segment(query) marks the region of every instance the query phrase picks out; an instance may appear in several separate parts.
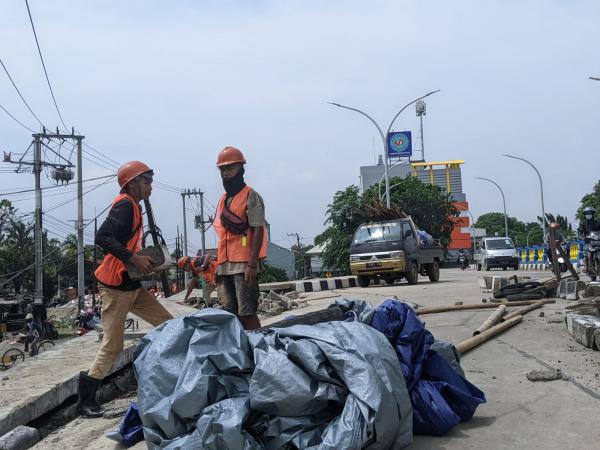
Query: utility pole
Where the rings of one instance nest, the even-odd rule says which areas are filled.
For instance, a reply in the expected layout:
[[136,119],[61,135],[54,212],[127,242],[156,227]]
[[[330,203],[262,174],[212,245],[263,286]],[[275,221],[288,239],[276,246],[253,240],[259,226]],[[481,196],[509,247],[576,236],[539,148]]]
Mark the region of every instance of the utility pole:
[[206,231],[205,227],[204,214],[204,193],[200,191],[200,220],[201,242],[201,247],[203,255],[204,255],[206,251],[205,240],[205,231]]
[[[183,239],[184,241],[183,245],[184,249],[184,256],[189,256],[188,251],[187,225],[186,216],[186,206],[185,198],[192,196],[199,196],[202,200],[202,192],[198,189],[184,189],[181,193],[182,198],[183,214],[183,229],[184,235]],[[185,286],[186,290],[189,287],[190,279],[184,271]],[[202,224],[202,249],[204,253],[204,249],[204,233],[203,222]],[[198,228],[198,220],[196,220],[196,228]],[[202,205],[200,209],[203,209]]]
[[[21,166],[32,166],[35,180],[34,240],[34,252],[35,256],[34,271],[35,275],[34,294],[34,304],[43,306],[43,237],[42,216],[43,212],[42,205],[41,174],[43,167],[53,167],[52,176],[55,180],[68,183],[74,177],[71,168],[75,166],[68,160],[46,144],[44,140],[58,139],[62,141],[69,140],[75,140],[79,143],[78,150],[78,173],[81,174],[81,141],[85,136],[75,135],[73,129],[71,134],[61,134],[57,128],[57,133],[50,133],[44,127],[42,133],[32,133],[33,140],[29,148],[18,161],[11,161],[11,153],[5,153],[3,162],[19,165],[15,172],[20,173]],[[59,160],[64,161],[52,163],[42,160],[42,147],[44,147],[57,155]],[[25,156],[31,147],[33,147],[33,161],[23,161]],[[78,185],[78,200],[81,200],[81,187]],[[83,228],[79,234],[83,240]]]
[[422,100],[418,100],[415,105],[416,109],[416,114],[420,119],[420,129],[421,147],[422,161],[424,162],[425,161],[424,152],[424,146],[423,123],[423,116],[426,115],[426,103]]
[[[96,211],[95,209],[94,228],[94,235],[93,256],[93,260],[92,269],[95,274],[97,259],[97,247],[95,243],[96,239],[97,231],[97,218]],[[96,299],[97,281],[95,276],[91,278],[93,278],[92,299],[92,308],[95,308],[96,304]]]
[[35,201],[34,224],[34,238],[35,260],[35,276],[34,299],[34,304],[43,305],[43,268],[42,261],[43,257],[42,234],[42,197],[40,175],[42,170],[41,159],[41,139],[39,135],[34,135],[34,161],[33,170],[35,178]]
[[[297,248],[294,257],[294,261],[296,261],[296,254],[300,254],[301,243],[300,242],[300,237],[298,233],[287,233],[287,236],[292,237],[296,237],[297,244]],[[300,279],[304,277],[304,258],[300,261],[300,266],[302,267],[298,270],[296,270],[296,276],[299,280]]]
[[78,303],[79,311],[83,310],[84,304],[85,287],[84,276],[84,245],[83,222],[83,189],[82,184],[83,180],[82,169],[82,136],[76,136],[77,152],[77,221],[76,225],[77,229],[77,247],[78,251],[77,260],[78,297]]

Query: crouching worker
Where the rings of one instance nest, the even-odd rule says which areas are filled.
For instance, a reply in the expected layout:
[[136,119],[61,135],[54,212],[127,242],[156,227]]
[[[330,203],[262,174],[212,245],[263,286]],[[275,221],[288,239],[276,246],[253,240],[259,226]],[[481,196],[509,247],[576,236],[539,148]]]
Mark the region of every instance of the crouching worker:
[[193,276],[186,293],[184,300],[185,303],[191,294],[192,291],[197,284],[199,277],[202,277],[204,284],[203,290],[207,291],[205,300],[208,301],[208,297],[212,291],[216,288],[216,280],[215,280],[217,265],[216,259],[210,255],[207,255],[203,257],[181,257],[178,261],[178,268],[186,272],[192,272]]
[[152,269],[152,259],[148,256],[135,254],[141,250],[143,227],[142,211],[140,202],[149,198],[152,190],[153,172],[146,164],[138,161],[131,161],[121,166],[118,171],[118,182],[121,189],[119,195],[113,200],[111,209],[105,221],[98,230],[95,244],[101,247],[105,255],[95,274],[99,284],[99,292],[102,303],[101,317],[103,332],[103,339],[89,373],[80,372],[78,394],[78,410],[83,417],[100,417],[105,411],[95,402],[95,394],[97,389],[124,347],[124,325],[129,311],[155,326],[172,318],[169,312],[137,281],[131,280],[128,274],[125,263],[130,262],[142,273],[150,273]]

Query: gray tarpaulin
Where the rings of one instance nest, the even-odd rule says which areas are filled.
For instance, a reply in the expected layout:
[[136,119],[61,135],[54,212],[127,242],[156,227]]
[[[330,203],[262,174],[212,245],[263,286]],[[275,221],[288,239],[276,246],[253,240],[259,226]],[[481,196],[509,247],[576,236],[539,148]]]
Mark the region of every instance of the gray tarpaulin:
[[206,309],[196,313],[169,321],[144,337],[137,349],[134,367],[138,382],[138,400],[147,443],[150,449],[242,449],[246,450],[290,448],[313,449],[400,449],[412,442],[412,407],[396,354],[384,335],[360,322],[333,322],[311,326],[300,325],[263,332],[244,332],[235,316],[220,310]]

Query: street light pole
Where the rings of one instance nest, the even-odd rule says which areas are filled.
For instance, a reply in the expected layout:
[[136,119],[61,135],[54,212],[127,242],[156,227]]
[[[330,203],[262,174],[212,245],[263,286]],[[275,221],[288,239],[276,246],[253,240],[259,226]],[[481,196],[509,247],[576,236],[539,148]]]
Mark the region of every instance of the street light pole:
[[482,177],[474,177],[477,179],[487,181],[493,184],[497,187],[500,192],[502,196],[504,213],[505,225],[505,236],[509,238],[508,229],[508,225],[506,209],[505,196],[502,189],[501,188],[497,183],[490,179]]
[[520,160],[526,163],[532,167],[535,171],[538,177],[540,185],[541,204],[542,210],[542,218],[543,236],[543,240],[547,234],[546,219],[544,203],[544,199],[543,184],[542,178],[537,168],[529,161],[524,158],[506,154],[502,156],[505,156],[514,159]]
[[406,108],[420,100],[440,91],[441,90],[435,90],[408,103],[396,114],[390,123],[386,134],[384,134],[380,126],[373,118],[363,111],[356,108],[351,107],[332,102],[327,102],[331,105],[357,112],[358,113],[364,116],[374,124],[380,135],[382,140],[384,152],[384,171],[386,192],[385,190],[386,198],[386,206],[390,208],[390,197],[389,192],[390,188],[389,184],[388,153],[387,136],[391,130],[393,124],[397,118]]

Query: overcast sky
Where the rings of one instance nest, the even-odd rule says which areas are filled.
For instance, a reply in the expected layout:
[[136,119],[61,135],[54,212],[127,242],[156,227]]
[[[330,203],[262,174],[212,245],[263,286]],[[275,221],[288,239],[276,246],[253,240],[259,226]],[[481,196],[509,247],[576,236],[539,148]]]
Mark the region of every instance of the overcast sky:
[[[382,145],[373,126],[361,116],[325,104],[330,100],[368,110],[386,129],[389,121],[404,104],[433,89],[442,90],[428,99],[425,127],[426,160],[464,159],[463,187],[474,215],[501,210],[501,197],[491,184],[474,180],[475,175],[492,178],[505,189],[508,213],[528,222],[540,213],[539,184],[531,167],[500,156],[506,152],[531,159],[543,175],[547,211],[567,215],[572,221],[580,199],[598,180],[598,140],[600,136],[600,83],[586,78],[600,73],[600,46],[597,38],[600,9],[598,1],[374,1],[253,1],[29,1],[58,105],[66,122],[86,135],[85,142],[119,162],[139,158],[155,168],[156,180],[178,187],[202,189],[213,206],[223,189],[214,163],[219,149],[230,144],[241,148],[247,157],[246,179],[264,198],[273,241],[288,248],[292,241],[286,233],[299,232],[307,244],[324,229],[325,209],[336,191],[358,182],[359,166],[372,164]],[[24,0],[3,0],[0,9],[0,56],[35,113],[52,128],[59,124],[37,54]],[[155,187],[152,200],[159,225],[170,240],[182,222],[181,196]],[[0,110],[0,150],[23,152],[31,142],[31,135]],[[31,128],[39,128],[4,74],[0,71],[0,104]],[[114,180],[84,196],[86,219],[105,208],[118,189]],[[33,175],[0,173],[0,191],[33,187]],[[395,128],[417,131],[419,124],[411,107],[398,119]],[[77,218],[75,201],[48,213],[64,222]],[[44,210],[75,197],[71,188],[44,198]],[[23,214],[33,208],[32,194],[10,197]],[[84,179],[104,175],[108,170],[84,160]],[[188,229],[192,249],[198,247],[201,239],[190,218]],[[67,234],[50,218],[46,223],[58,234]],[[206,243],[214,246],[212,233]]]

